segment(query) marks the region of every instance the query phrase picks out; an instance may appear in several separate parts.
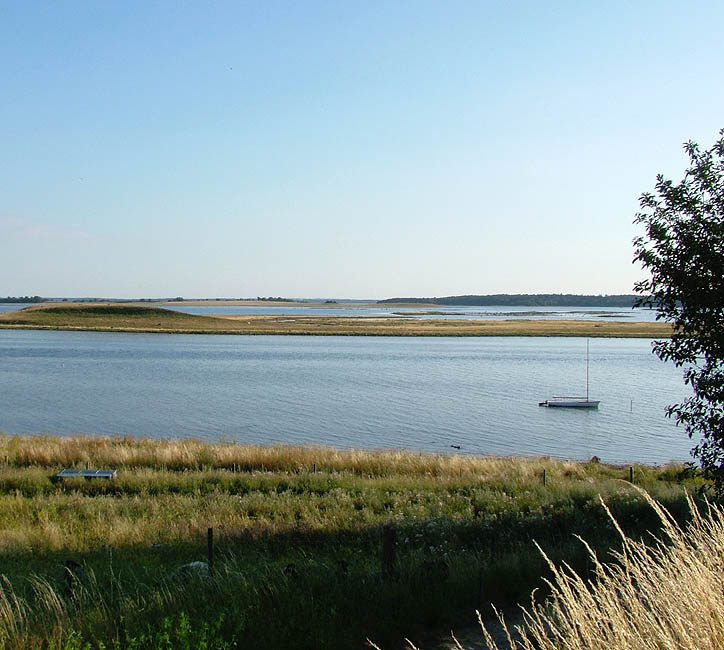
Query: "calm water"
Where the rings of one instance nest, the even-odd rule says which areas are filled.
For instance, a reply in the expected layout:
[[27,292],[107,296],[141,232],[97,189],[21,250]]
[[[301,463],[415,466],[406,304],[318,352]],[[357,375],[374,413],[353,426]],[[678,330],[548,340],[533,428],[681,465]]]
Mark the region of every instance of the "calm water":
[[592,339],[590,346],[591,398],[603,400],[599,411],[540,408],[536,403],[555,394],[576,395],[585,392],[585,338],[433,338],[206,336],[19,331],[5,330],[0,331],[0,430],[10,433],[91,433],[232,440],[259,443],[321,443],[343,448],[401,447],[441,452],[452,451],[450,445],[460,445],[462,453],[551,455],[582,460],[595,455],[612,462],[662,462],[688,459],[692,442],[664,416],[665,406],[686,396],[679,371],[650,354],[650,341],[638,339]]

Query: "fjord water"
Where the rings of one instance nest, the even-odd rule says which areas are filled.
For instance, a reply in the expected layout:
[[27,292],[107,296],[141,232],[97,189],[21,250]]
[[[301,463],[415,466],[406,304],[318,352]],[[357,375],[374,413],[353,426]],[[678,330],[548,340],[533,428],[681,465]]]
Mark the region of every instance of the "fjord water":
[[0,330],[0,431],[12,434],[114,434],[262,443],[323,444],[343,448],[400,448],[452,453],[549,455],[583,460],[595,455],[606,461],[659,463],[687,459],[693,443],[664,413],[666,406],[686,398],[680,370],[658,360],[650,351],[650,341],[639,339],[592,339],[590,343],[590,398],[602,400],[600,410],[545,409],[537,403],[554,395],[580,395],[586,391],[586,340],[579,338],[450,338],[218,336]]

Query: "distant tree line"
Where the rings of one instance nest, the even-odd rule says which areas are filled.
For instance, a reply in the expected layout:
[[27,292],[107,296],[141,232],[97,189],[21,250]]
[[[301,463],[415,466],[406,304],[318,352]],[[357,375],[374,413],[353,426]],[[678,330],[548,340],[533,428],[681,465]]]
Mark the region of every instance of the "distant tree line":
[[494,294],[490,295],[471,295],[419,298],[392,298],[378,301],[378,304],[391,303],[432,303],[440,305],[467,306],[517,306],[560,307],[565,306],[588,307],[619,307],[632,308],[638,298],[633,295],[588,295],[566,294]]
[[257,301],[278,302],[296,302],[296,300],[287,298],[279,297],[261,297],[257,296]]
[[37,296],[31,296],[13,297],[9,296],[4,298],[0,298],[0,303],[34,303],[45,302],[46,299],[36,295]]

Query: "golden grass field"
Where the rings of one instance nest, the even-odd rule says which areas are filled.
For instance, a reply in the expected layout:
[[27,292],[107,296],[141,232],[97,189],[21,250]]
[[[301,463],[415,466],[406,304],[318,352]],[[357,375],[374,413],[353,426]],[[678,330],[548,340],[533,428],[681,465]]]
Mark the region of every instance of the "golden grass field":
[[420,320],[399,317],[259,315],[228,315],[200,316],[140,305],[95,303],[90,304],[56,303],[51,305],[33,306],[22,310],[0,314],[0,328],[78,330],[126,332],[267,335],[405,336],[509,336],[661,338],[671,336],[672,330],[670,324],[658,322],[645,322],[554,320],[512,320],[500,321],[440,319]]

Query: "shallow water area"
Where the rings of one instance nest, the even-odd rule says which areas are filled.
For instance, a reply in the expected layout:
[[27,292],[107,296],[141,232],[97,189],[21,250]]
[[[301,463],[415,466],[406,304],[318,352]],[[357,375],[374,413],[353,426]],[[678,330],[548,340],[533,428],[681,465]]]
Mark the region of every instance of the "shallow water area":
[[197,437],[208,441],[231,440],[243,443],[325,444],[341,448],[401,448],[450,453],[547,455],[584,460],[596,455],[605,461],[657,463],[688,459],[693,442],[664,415],[665,406],[687,397],[679,370],[658,360],[650,351],[650,341],[639,339],[592,339],[590,343],[590,398],[602,400],[599,410],[545,409],[537,403],[554,395],[578,395],[586,392],[586,341],[580,338],[441,338],[221,336],[3,330],[0,334],[0,430],[13,434],[116,434],[158,437]]
[[342,303],[336,306],[311,303],[307,306],[291,305],[219,305],[212,303],[201,305],[188,305],[180,302],[160,305],[165,308],[197,315],[270,315],[358,317],[397,318],[401,317],[419,320],[441,319],[478,320],[593,320],[607,319],[631,322],[650,322],[655,320],[656,311],[648,309],[607,308],[597,307],[462,306],[408,306],[404,307],[387,305]]

